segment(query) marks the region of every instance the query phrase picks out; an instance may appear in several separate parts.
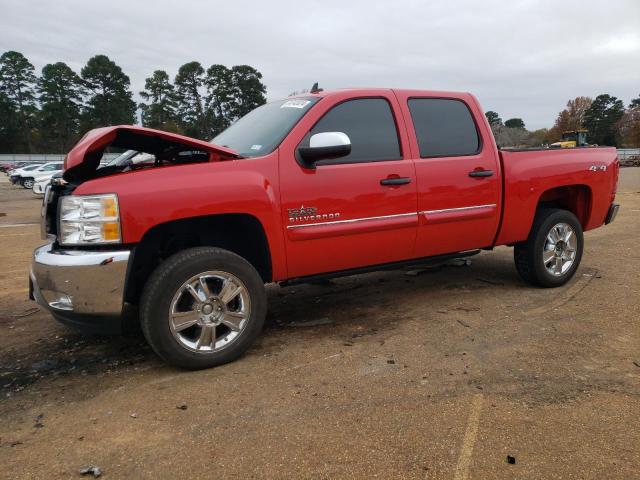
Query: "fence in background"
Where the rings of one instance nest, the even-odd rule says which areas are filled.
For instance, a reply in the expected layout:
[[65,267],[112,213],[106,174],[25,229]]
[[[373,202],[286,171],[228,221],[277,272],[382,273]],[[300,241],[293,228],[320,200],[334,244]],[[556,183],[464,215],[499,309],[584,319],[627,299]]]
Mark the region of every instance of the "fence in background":
[[640,157],[640,148],[635,148],[637,149],[617,149],[617,152],[619,160],[622,161],[626,160],[631,159],[634,157]]
[[[2,164],[25,161],[23,162],[43,163],[55,161],[60,161],[64,160],[65,154],[0,154],[0,164]],[[121,154],[116,153],[103,154],[103,161],[109,161]]]

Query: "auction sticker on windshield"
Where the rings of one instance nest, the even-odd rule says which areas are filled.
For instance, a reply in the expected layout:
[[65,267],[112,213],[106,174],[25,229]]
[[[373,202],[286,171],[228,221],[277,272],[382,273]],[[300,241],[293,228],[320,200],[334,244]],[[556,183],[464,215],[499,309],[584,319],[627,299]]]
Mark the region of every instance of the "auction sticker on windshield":
[[301,109],[307,106],[310,102],[309,100],[301,100],[298,99],[294,100],[289,100],[282,104],[280,108],[296,108]]

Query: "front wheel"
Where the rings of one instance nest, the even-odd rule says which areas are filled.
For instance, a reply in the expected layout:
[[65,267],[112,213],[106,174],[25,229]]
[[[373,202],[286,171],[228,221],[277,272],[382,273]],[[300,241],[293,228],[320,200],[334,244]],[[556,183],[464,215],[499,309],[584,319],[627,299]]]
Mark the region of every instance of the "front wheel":
[[27,189],[31,189],[33,187],[34,183],[34,179],[30,178],[27,178],[22,181],[22,186]]
[[539,210],[536,215],[533,226],[527,241],[516,245],[514,251],[514,258],[517,271],[524,280],[534,285],[545,287],[558,287],[569,281],[575,273],[580,263],[583,251],[584,240],[581,224],[574,214],[566,210],[549,208]]
[[261,331],[266,314],[266,294],[263,281],[253,266],[241,257],[229,251],[210,247],[198,247],[185,250],[174,255],[161,264],[152,274],[143,291],[140,307],[140,321],[142,330],[147,340],[157,354],[170,364],[187,369],[202,369],[232,361],[246,351]]

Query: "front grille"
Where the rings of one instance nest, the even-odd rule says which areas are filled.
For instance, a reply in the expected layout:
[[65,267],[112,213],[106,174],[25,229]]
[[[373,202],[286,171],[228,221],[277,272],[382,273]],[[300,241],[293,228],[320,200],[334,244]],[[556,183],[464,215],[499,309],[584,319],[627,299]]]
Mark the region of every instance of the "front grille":
[[57,199],[53,200],[56,195],[50,183],[45,189],[41,211],[41,237],[44,239],[48,239],[51,235],[56,236],[56,226],[54,207],[57,203]]
[[58,235],[58,224],[57,219],[58,215],[59,201],[60,197],[70,194],[74,188],[68,184],[62,184],[50,183],[45,189],[41,213],[41,234],[43,239],[49,239]]

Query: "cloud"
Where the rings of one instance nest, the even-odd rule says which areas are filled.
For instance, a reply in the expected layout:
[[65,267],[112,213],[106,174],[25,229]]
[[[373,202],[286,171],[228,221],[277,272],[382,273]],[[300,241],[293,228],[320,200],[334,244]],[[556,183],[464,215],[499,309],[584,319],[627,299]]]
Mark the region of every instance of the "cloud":
[[220,2],[184,0],[178,4],[167,0],[94,2],[83,0],[2,0],[0,51],[12,49],[23,52],[39,69],[47,63],[63,60],[78,71],[94,54],[105,53],[129,74],[134,92],[143,89],[144,79],[156,69],[165,69],[173,77],[181,64],[195,59],[207,66],[214,63],[252,65],[262,71],[270,99],[277,98],[319,82],[322,87],[381,86],[472,91],[486,108],[498,111],[503,118],[522,117],[529,128],[549,127],[570,97],[611,93],[627,102],[640,94],[639,36],[640,4],[637,0],[612,0],[593,9],[585,1],[542,1],[452,0],[448,1],[398,0],[392,2],[313,0],[298,2],[277,0]]

